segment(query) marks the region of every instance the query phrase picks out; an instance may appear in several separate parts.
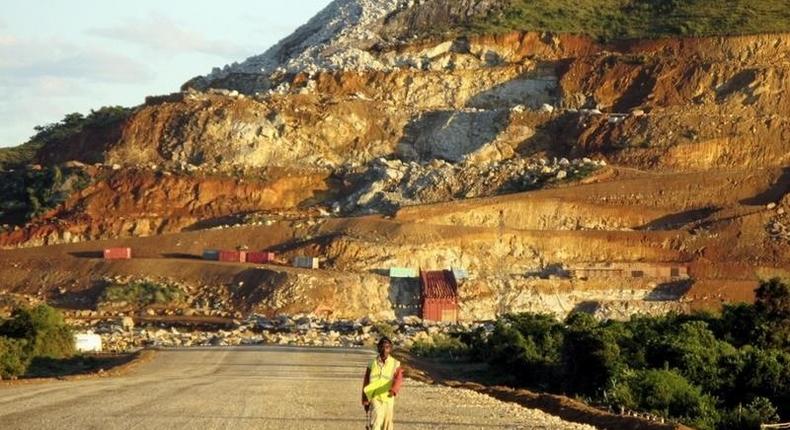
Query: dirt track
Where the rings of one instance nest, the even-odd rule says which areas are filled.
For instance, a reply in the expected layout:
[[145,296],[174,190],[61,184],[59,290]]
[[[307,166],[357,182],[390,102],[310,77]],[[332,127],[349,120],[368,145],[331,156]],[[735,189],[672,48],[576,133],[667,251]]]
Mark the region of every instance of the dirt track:
[[[286,348],[257,348],[172,350],[158,353],[154,360],[143,365],[132,374],[122,377],[0,388],[0,420],[3,429],[203,429],[364,429],[364,415],[359,403],[360,380],[369,353],[357,350]],[[432,386],[408,380],[398,401],[396,415],[397,429],[582,429],[591,427],[567,423],[544,413],[497,401],[470,391]]]

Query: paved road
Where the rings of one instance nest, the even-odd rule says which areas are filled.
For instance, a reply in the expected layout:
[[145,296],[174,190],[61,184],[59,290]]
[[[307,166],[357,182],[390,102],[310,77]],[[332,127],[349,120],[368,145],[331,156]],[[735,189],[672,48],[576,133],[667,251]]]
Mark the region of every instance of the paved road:
[[[121,377],[17,386],[0,387],[0,428],[5,429],[270,429],[364,429],[364,415],[359,403],[361,377],[371,353],[355,350],[260,347],[171,350],[158,353],[155,359],[141,366],[131,374]],[[566,423],[540,412],[497,401],[470,391],[431,386],[408,380],[396,406],[397,429],[584,429],[589,427]]]

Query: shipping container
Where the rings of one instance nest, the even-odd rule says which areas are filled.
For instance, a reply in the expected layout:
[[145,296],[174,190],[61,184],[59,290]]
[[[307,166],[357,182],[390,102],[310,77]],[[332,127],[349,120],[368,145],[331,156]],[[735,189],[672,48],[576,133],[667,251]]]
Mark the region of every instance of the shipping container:
[[299,268],[318,269],[320,265],[320,259],[316,257],[298,256],[293,259],[293,266]]
[[264,264],[273,262],[275,258],[275,254],[272,252],[248,252],[246,255],[246,261],[249,263],[260,264]]
[[109,260],[123,260],[132,258],[131,248],[109,248],[104,250],[103,255],[104,259]]
[[217,250],[204,250],[202,256],[204,260],[214,261],[218,261],[219,259],[219,251]]
[[246,251],[219,251],[218,256],[218,260],[222,262],[237,262],[242,263],[246,262]]
[[426,299],[423,304],[422,312],[424,320],[443,322],[457,322],[458,318],[458,308],[456,300],[446,299]]
[[389,269],[389,276],[392,278],[415,278],[419,277],[417,270],[410,268],[404,268],[394,267]]
[[458,286],[453,272],[448,270],[442,271],[421,271],[420,273],[422,304],[422,317],[425,320],[438,321],[446,321],[455,322],[458,318]]

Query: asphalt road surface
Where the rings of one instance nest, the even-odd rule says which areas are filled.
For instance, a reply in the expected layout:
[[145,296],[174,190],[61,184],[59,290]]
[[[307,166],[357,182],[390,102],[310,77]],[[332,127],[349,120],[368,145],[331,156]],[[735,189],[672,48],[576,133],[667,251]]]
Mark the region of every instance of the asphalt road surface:
[[[355,350],[275,347],[170,350],[159,352],[154,359],[125,376],[27,385],[0,386],[0,429],[233,429],[365,429],[364,413],[360,405],[360,389],[365,366],[372,356],[370,352]],[[470,391],[433,386],[407,380],[396,404],[396,429],[588,429],[592,427],[568,423],[542,412],[499,401]]]

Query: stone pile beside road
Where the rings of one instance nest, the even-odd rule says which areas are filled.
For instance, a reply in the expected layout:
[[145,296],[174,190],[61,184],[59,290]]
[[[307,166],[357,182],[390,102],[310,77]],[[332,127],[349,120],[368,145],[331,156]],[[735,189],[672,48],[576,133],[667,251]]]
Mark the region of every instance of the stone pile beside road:
[[374,322],[368,319],[327,321],[306,316],[268,318],[255,315],[244,321],[235,321],[235,327],[212,330],[208,329],[180,328],[164,323],[151,323],[144,325],[136,325],[131,317],[122,317],[116,320],[84,322],[76,329],[93,331],[101,336],[105,351],[124,352],[146,347],[187,347],[210,346],[265,345],[289,345],[355,348],[374,345],[381,336],[391,337],[397,346],[410,347],[416,342],[433,342],[434,336],[456,332],[481,329],[490,331],[494,326],[489,323],[469,323],[451,324],[423,321],[415,317],[410,317],[394,322]]

